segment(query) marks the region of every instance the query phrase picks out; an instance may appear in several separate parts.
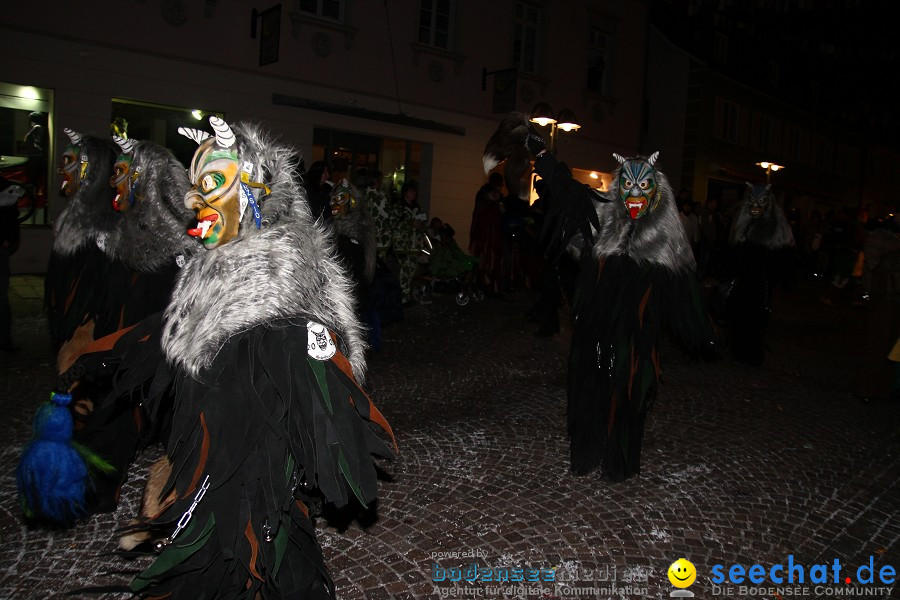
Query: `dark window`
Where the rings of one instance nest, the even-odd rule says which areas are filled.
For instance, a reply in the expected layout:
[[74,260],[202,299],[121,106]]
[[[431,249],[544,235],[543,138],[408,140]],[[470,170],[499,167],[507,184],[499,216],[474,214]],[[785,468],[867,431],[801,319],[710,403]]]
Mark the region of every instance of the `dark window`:
[[299,0],[299,11],[306,12],[324,18],[336,21],[343,21],[344,7],[344,0]]
[[723,138],[727,141],[734,143],[738,143],[739,139],[739,116],[740,118],[739,108],[736,104],[726,101],[724,104],[723,118]]
[[541,12],[539,8],[522,2],[517,2],[514,25],[514,37],[513,62],[520,70],[526,73],[536,73],[537,67],[538,43],[538,27]]
[[609,37],[607,33],[597,28],[590,28],[587,82],[587,90],[599,93],[604,93],[606,89],[605,83],[608,60],[608,47]]
[[720,33],[716,33],[714,39],[714,56],[717,63],[726,64],[728,61],[728,39],[726,35]]
[[421,5],[419,21],[418,42],[446,50],[452,50],[451,46],[453,19],[453,0],[421,0]]

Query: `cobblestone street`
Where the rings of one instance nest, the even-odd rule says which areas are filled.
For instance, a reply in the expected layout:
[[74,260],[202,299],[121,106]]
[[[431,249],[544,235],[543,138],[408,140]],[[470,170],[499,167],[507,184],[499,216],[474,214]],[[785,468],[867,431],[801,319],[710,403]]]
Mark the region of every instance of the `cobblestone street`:
[[[396,461],[384,465],[376,520],[339,529],[321,519],[318,534],[341,599],[473,597],[480,598],[667,598],[673,590],[665,571],[680,556],[693,562],[698,578],[689,589],[698,598],[827,597],[877,591],[876,598],[900,597],[892,584],[879,584],[877,574],[887,564],[900,571],[900,403],[863,403],[850,397],[856,339],[863,309],[820,305],[817,284],[807,283],[776,299],[765,366],[753,369],[724,359],[713,363],[694,363],[668,342],[661,349],[663,374],[656,403],[648,418],[641,475],[619,484],[602,483],[597,474],[577,478],[569,472],[565,420],[565,371],[568,335],[540,339],[525,315],[535,295],[521,291],[461,307],[449,296],[436,296],[432,304],[410,308],[404,321],[384,330],[384,350],[371,358],[368,390],[395,431],[401,451]],[[115,530],[135,514],[146,467],[160,451],[141,455],[116,514],[95,516],[70,531],[51,532],[24,528],[16,498],[14,470],[37,404],[45,399],[52,382],[51,359],[41,307],[41,279],[15,276],[13,292],[14,334],[20,353],[0,356],[0,401],[3,409],[0,493],[0,598],[51,599],[75,588],[128,581],[115,571],[137,567],[107,554],[115,549]],[[726,575],[733,564],[764,566],[767,580],[750,591],[726,593],[712,584],[713,567],[721,564]],[[479,569],[540,569],[539,583],[454,581],[474,564]],[[789,562],[806,566],[807,593],[763,590],[776,585],[768,579],[770,566]],[[811,566],[826,565],[831,578],[834,559],[841,561],[840,583],[812,584]],[[871,560],[876,582],[861,584],[856,571]]]

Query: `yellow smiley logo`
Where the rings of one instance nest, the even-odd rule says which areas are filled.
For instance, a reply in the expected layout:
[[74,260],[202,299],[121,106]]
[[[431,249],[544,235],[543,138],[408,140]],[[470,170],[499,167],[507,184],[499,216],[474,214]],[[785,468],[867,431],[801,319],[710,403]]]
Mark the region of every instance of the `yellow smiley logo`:
[[667,572],[669,580],[674,587],[681,588],[686,588],[693,584],[696,579],[697,572],[693,564],[685,558],[681,558],[671,564]]

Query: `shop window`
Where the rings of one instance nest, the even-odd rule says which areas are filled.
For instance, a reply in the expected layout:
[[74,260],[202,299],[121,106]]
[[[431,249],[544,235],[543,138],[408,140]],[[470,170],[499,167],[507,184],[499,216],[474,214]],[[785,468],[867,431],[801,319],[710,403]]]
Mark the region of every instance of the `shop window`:
[[114,98],[112,102],[111,115],[111,136],[114,132],[113,128],[117,126],[130,139],[141,141],[151,141],[171,150],[178,160],[187,166],[198,146],[195,142],[177,133],[179,127],[195,128],[203,131],[212,132],[208,120],[210,116],[225,117],[221,113],[192,108],[167,106],[131,100]]
[[19,200],[20,221],[23,226],[48,225],[50,220],[48,209],[48,190],[52,182],[51,171],[53,112],[53,91],[24,85],[0,83],[0,176],[21,186],[26,192]]
[[384,191],[396,200],[404,183],[414,181],[419,184],[419,206],[427,213],[430,203],[429,199],[432,149],[429,144],[409,140],[375,137],[356,133],[318,128],[314,128],[311,157],[305,159],[305,169],[309,169],[314,161],[323,160],[328,164],[333,184],[344,178],[352,181],[359,168],[382,171]]

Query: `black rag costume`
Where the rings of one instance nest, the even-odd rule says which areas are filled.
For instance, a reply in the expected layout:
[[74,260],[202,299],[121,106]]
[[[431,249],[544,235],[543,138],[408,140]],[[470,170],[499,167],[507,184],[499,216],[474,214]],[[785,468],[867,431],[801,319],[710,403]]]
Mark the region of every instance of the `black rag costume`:
[[729,238],[731,248],[729,266],[730,277],[724,282],[725,308],[728,330],[728,343],[734,360],[759,366],[763,363],[765,348],[765,333],[772,308],[773,288],[785,279],[790,262],[788,252],[794,244],[793,234],[785,214],[776,203],[769,184],[747,184],[745,197],[737,209]]
[[79,346],[119,329],[121,318],[123,281],[127,280],[127,270],[106,252],[107,243],[114,244],[116,240],[111,240],[119,218],[112,206],[114,191],[108,184],[118,150],[112,141],[89,136],[65,129],[71,142],[62,155],[60,170],[63,180],[62,195],[72,198],[54,223],[54,239],[45,280],[45,301],[51,338],[55,349],[72,342],[79,330],[83,333],[75,343]]
[[184,201],[197,211],[197,227],[188,230],[208,248],[184,267],[165,316],[161,347],[172,372],[176,394],[167,454],[174,468],[162,496],[174,491],[175,501],[147,524],[168,535],[155,562],[135,578],[130,588],[138,594],[174,598],[332,598],[335,592],[315,536],[311,511],[324,501],[341,508],[354,500],[367,505],[376,497],[376,473],[371,455],[392,456],[391,450],[374,434],[373,423],[391,431],[361,387],[365,370],[363,332],[354,310],[350,281],[337,259],[332,239],[322,224],[314,222],[302,190],[292,179],[294,150],[271,143],[256,127],[227,124],[213,117],[214,136],[195,130],[181,130],[200,144],[189,173],[194,187]]
[[[74,273],[56,270],[48,274],[48,289],[69,289],[73,300],[68,305],[51,302],[59,323],[72,328],[71,339],[64,342],[59,361],[60,377],[50,402],[39,407],[33,438],[24,451],[17,475],[25,516],[56,525],[68,525],[78,518],[116,508],[120,488],[138,449],[158,437],[166,424],[163,394],[149,388],[158,364],[161,310],[167,305],[179,266],[199,250],[197,242],[179,233],[192,212],[184,207],[183,198],[190,186],[184,169],[168,150],[151,143],[117,140],[123,149],[112,170],[101,168],[107,157],[105,142],[70,134],[80,147],[68,149],[62,165],[81,162],[81,185],[59,221],[52,265],[79,267]],[[153,406],[157,414],[149,415],[141,402],[150,395],[161,398]]]
[[529,147],[536,156],[535,170],[545,183],[554,201],[548,219],[557,232],[560,245],[574,253],[580,263],[572,301],[574,324],[568,372],[568,423],[572,471],[583,475],[602,465],[602,477],[616,482],[639,473],[644,423],[656,392],[660,370],[658,346],[662,326],[666,323],[680,341],[696,352],[715,353],[715,333],[701,301],[695,274],[694,258],[677,215],[672,191],[665,176],[654,167],[657,155],[627,159],[615,154],[620,166],[613,173],[613,186],[604,194],[574,180],[566,167],[544,151],[542,139],[529,132],[524,116],[514,113],[507,120],[519,119]]

